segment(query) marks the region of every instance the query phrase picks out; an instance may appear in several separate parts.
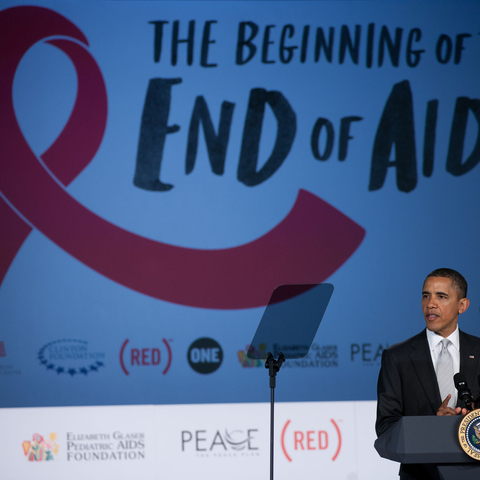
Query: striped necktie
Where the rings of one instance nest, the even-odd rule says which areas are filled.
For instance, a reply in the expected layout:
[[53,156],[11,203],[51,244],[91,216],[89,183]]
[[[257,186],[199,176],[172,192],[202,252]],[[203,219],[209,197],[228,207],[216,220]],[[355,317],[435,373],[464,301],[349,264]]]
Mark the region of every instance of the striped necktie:
[[448,394],[451,394],[451,398],[448,404],[448,407],[455,408],[455,388],[453,378],[454,374],[453,367],[453,359],[448,349],[448,346],[451,342],[447,339],[443,339],[441,342],[442,345],[437,364],[437,380],[440,392],[442,402],[444,401]]

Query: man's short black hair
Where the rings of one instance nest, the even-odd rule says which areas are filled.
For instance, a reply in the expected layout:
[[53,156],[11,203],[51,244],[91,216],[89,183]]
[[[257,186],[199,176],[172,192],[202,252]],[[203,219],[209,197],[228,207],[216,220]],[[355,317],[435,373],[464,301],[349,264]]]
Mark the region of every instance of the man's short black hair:
[[427,275],[427,278],[432,277],[442,277],[449,278],[452,282],[452,286],[456,291],[460,299],[467,297],[467,292],[468,286],[467,282],[463,276],[458,272],[452,269],[448,268],[440,268],[433,271]]

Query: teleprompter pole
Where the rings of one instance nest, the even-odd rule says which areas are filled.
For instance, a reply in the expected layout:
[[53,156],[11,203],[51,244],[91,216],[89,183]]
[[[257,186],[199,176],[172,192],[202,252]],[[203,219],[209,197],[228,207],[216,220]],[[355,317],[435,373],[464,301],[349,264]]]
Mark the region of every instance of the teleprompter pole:
[[280,351],[279,355],[278,360],[275,360],[272,354],[269,352],[265,364],[265,368],[269,369],[270,385],[271,393],[270,408],[271,412],[270,419],[270,480],[274,480],[274,392],[276,384],[276,373],[280,370],[281,366],[285,360],[285,356]]

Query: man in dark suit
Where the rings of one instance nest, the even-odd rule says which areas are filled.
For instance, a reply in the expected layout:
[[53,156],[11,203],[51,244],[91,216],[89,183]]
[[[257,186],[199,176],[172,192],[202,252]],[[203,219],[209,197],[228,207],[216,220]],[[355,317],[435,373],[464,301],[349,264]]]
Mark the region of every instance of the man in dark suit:
[[[468,411],[457,402],[457,393],[453,383],[453,374],[461,371],[464,375],[475,399],[480,397],[480,390],[477,379],[480,374],[480,338],[461,332],[458,328],[458,316],[467,310],[469,303],[467,296],[467,283],[461,274],[451,269],[442,268],[431,272],[424,281],[422,297],[422,307],[427,329],[405,341],[385,349],[382,356],[382,365],[379,375],[377,393],[378,397],[376,429],[377,437],[385,432],[403,416],[430,415],[465,415]],[[435,465],[402,464],[399,473],[401,479],[411,479],[426,480],[439,478]],[[452,377],[452,387],[448,386],[444,398],[442,398],[436,374],[443,347],[447,350],[453,372]],[[449,339],[444,347],[442,343],[443,339]]]

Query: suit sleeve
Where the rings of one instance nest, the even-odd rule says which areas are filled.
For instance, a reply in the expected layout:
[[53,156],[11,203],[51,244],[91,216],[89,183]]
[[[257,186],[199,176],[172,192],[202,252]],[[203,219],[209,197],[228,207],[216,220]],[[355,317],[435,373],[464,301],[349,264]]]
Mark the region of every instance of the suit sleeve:
[[402,382],[398,367],[392,354],[388,349],[384,349],[382,356],[381,367],[378,380],[377,391],[377,417],[375,426],[378,437],[385,432],[399,420],[404,414],[404,410],[402,390]]

